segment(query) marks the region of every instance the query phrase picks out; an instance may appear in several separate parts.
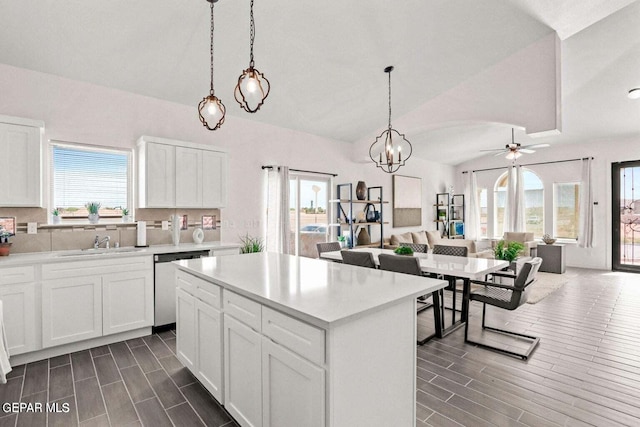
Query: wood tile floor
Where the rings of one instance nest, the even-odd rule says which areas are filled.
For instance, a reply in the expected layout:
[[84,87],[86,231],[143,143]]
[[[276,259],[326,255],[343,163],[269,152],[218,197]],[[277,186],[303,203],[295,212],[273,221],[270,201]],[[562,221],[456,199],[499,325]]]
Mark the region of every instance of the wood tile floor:
[[166,426],[213,426],[238,427],[232,419],[175,357],[175,335],[171,330],[162,333],[61,356],[17,367],[9,374],[7,384],[0,386],[0,403],[11,402],[58,403],[61,410],[68,403],[69,411],[8,414],[0,410],[0,427],[35,426]]
[[[441,340],[433,340],[417,349],[417,425],[448,426],[640,426],[640,275],[581,269],[568,269],[566,275],[570,282],[537,304],[526,304],[512,312],[487,308],[487,324],[517,331],[526,331],[542,340],[527,362],[473,346],[464,344],[464,330],[460,329]],[[472,303],[470,333],[472,338],[487,339],[481,335],[481,304]],[[425,333],[432,324],[432,313],[428,311],[419,316],[419,335]],[[498,339],[504,345],[520,346],[513,338]]]
[[[566,285],[535,305],[526,304],[513,312],[488,310],[488,324],[529,332],[541,337],[541,343],[527,362],[464,344],[462,328],[441,340],[434,340],[417,349],[417,426],[640,426],[640,275],[568,268]],[[6,414],[0,411],[0,427],[33,426],[196,426],[201,425],[230,427],[238,425],[175,358],[175,337],[171,331],[160,334],[71,354],[14,368],[7,385],[0,385],[0,402],[45,402],[70,403],[70,413]],[[496,339],[480,336],[480,305],[473,304],[471,312],[471,334],[475,339]],[[419,336],[425,336],[433,326],[431,310],[427,310],[419,316]],[[497,339],[502,345],[521,346],[512,339]]]

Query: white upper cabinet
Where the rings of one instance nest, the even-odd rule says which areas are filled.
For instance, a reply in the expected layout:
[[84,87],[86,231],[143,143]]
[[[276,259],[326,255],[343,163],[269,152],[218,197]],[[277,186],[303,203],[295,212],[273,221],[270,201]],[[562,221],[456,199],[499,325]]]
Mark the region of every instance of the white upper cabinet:
[[3,165],[0,169],[0,207],[42,207],[42,161],[41,135],[44,127],[43,123],[37,121],[0,116],[0,153],[3,158]]
[[143,136],[138,140],[138,180],[139,208],[217,208],[226,206],[227,184],[227,153],[211,147],[179,141]]

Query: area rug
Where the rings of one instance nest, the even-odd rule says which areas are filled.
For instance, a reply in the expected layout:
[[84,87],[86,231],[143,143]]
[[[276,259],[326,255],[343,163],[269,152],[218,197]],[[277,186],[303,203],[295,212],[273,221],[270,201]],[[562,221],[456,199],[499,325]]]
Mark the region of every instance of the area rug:
[[540,301],[567,283],[569,279],[565,274],[559,274],[538,272],[536,282],[532,285],[528,296],[527,303],[534,304]]

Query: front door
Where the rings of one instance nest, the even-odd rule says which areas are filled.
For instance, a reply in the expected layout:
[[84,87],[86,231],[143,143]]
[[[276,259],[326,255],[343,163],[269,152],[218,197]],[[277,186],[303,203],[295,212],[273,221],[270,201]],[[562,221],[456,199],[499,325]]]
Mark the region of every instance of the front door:
[[612,165],[612,251],[613,256],[612,265],[613,270],[640,272],[640,160],[616,163]]

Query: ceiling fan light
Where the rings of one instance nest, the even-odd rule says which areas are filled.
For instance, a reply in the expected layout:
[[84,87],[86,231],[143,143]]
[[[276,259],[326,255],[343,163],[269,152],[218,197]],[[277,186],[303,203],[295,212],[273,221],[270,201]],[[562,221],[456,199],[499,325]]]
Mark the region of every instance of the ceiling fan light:
[[628,91],[628,98],[633,99],[639,99],[640,97],[640,88],[634,88]]

